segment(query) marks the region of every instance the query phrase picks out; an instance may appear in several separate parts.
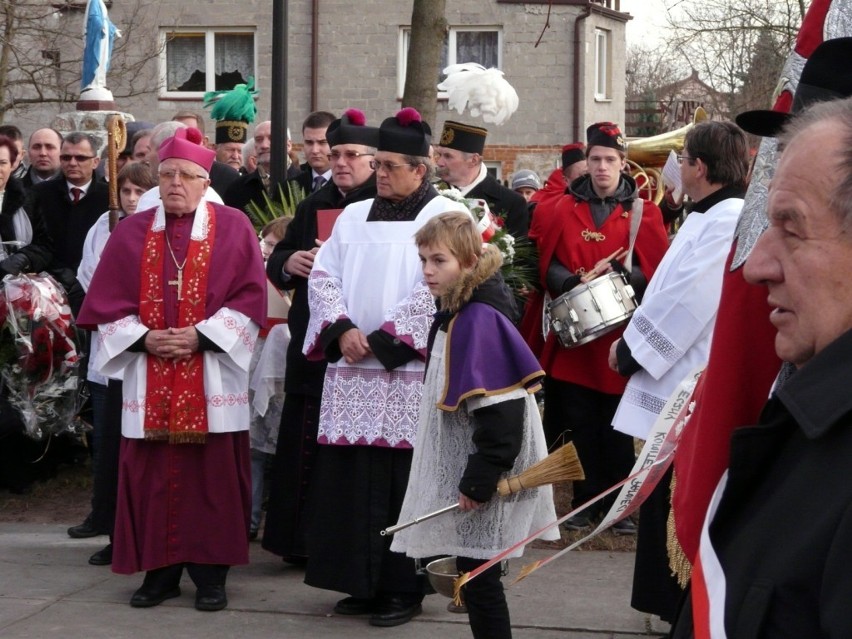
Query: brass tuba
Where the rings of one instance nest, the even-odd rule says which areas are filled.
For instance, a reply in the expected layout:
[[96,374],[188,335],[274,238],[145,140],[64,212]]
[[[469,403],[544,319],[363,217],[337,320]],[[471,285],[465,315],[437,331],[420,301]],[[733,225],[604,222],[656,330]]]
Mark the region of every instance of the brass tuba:
[[706,111],[700,106],[695,109],[692,123],[686,125],[672,131],[644,138],[639,138],[628,141],[627,152],[627,162],[630,168],[630,174],[637,182],[643,195],[659,204],[662,200],[666,189],[661,178],[661,169],[665,164],[669,154],[672,150],[678,153],[683,150],[685,135],[695,124],[708,118]]

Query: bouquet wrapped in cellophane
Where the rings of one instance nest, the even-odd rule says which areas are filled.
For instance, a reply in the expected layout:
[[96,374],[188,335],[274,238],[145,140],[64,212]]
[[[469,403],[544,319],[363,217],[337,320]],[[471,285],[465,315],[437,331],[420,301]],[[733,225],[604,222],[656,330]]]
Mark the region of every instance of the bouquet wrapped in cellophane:
[[79,431],[82,425],[75,417],[77,408],[79,355],[71,313],[65,292],[55,280],[44,272],[38,275],[26,274],[5,277],[0,286],[0,371],[9,403],[19,411],[28,436],[39,440],[48,435]]

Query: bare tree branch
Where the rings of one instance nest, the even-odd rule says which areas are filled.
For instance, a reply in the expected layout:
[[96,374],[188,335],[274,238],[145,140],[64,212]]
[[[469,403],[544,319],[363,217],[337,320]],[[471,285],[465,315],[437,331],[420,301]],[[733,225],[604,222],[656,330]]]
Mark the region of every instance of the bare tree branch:
[[[56,8],[47,0],[3,0],[0,4],[0,24],[4,25],[0,38],[0,123],[8,111],[26,105],[73,102],[79,97],[83,50],[83,12]],[[151,64],[161,53],[161,42],[149,34],[157,32],[158,22],[157,6],[140,0],[132,0],[115,5],[111,17],[124,35],[115,42],[108,79],[110,88],[116,98],[127,98],[157,91],[157,64]]]

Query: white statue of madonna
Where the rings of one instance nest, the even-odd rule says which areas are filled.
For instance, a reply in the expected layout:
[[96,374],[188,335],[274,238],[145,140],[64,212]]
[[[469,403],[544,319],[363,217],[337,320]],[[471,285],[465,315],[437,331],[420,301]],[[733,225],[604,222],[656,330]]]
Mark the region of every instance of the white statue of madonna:
[[86,10],[86,18],[84,30],[85,44],[81,84],[80,100],[113,101],[113,95],[106,87],[106,76],[109,66],[115,37],[121,37],[121,33],[109,19],[106,5],[103,0],[88,0]]

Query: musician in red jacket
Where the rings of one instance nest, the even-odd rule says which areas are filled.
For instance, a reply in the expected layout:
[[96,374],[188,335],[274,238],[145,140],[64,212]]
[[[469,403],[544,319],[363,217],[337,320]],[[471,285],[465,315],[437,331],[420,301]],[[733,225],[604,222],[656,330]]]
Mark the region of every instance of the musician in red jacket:
[[[625,144],[618,126],[608,121],[591,125],[587,130],[587,152],[588,174],[571,182],[565,195],[538,205],[528,237],[536,243],[539,253],[539,274],[541,286],[554,299],[587,282],[586,274],[594,270],[601,276],[615,270],[625,274],[638,295],[643,291],[667,249],[668,243],[659,208],[653,203],[639,198],[635,181],[623,172],[625,164]],[[569,348],[562,346],[553,331],[548,335],[539,360],[546,373],[544,427],[550,445],[564,432],[575,443],[586,474],[586,481],[574,482],[573,506],[577,507],[627,476],[634,461],[633,439],[612,429],[611,423],[625,386],[625,380],[608,368],[607,359],[610,345],[622,335],[622,327],[582,345]],[[584,529],[612,503],[610,498],[568,520],[566,528]],[[621,534],[635,534],[635,526],[628,520],[623,520],[613,528]],[[626,251],[630,254],[620,260],[608,258]],[[637,216],[640,223],[631,222]]]

